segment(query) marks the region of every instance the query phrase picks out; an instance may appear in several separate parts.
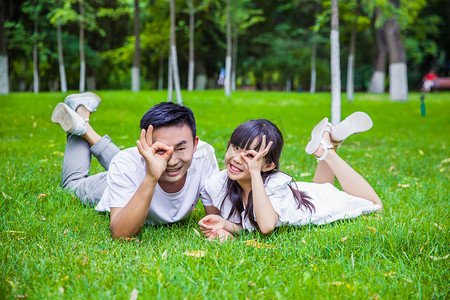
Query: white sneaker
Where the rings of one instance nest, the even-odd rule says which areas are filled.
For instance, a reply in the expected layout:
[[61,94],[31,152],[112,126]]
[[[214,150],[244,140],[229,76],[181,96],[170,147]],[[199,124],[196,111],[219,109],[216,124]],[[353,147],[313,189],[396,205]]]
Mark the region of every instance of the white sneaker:
[[81,135],[86,133],[86,127],[85,120],[78,114],[67,105],[63,103],[58,103],[54,110],[52,114],[51,119],[54,123],[60,124],[64,131],[71,133],[75,135]]
[[340,143],[348,137],[353,134],[357,134],[368,130],[373,127],[373,123],[369,115],[363,112],[355,112],[350,115],[345,119],[343,121],[332,127],[331,132],[331,136],[333,141]]
[[72,94],[67,96],[64,101],[64,103],[70,107],[73,111],[76,111],[77,107],[81,105],[82,105],[87,108],[90,112],[95,112],[98,107],[101,101],[101,98],[97,95],[91,92],[86,92],[84,93]]

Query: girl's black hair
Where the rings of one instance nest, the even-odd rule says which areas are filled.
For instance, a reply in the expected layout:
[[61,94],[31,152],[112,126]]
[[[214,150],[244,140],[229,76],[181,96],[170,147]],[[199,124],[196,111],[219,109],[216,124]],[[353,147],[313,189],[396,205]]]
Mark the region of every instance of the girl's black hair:
[[[230,145],[237,146],[243,149],[249,149],[250,145],[256,138],[259,141],[255,148],[256,152],[260,149],[262,141],[262,137],[266,135],[266,144],[272,141],[273,144],[265,157],[267,163],[274,162],[275,168],[266,172],[261,172],[262,179],[265,185],[273,174],[279,172],[280,163],[279,162],[283,145],[283,138],[282,134],[276,125],[265,119],[258,119],[245,122],[238,126],[232,134],[228,143],[227,150]],[[254,216],[253,208],[252,191],[248,197],[247,207],[245,209],[242,199],[242,189],[238,182],[227,178],[225,200],[228,196],[233,204],[227,219],[234,215],[240,218],[242,224],[241,213],[245,210],[244,218],[248,218],[251,224],[255,228],[259,228]],[[316,209],[310,201],[312,199],[304,192],[300,191],[293,187],[291,182],[289,186],[300,209],[306,209],[312,212]]]

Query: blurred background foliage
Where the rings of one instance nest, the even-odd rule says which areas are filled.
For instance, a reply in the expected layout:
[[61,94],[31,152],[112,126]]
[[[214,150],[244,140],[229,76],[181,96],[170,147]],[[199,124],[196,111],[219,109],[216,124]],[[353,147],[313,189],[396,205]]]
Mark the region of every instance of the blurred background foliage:
[[[57,21],[61,22],[64,59],[68,88],[72,90],[78,89],[80,72],[79,43],[79,1],[83,2],[84,7],[86,68],[88,81],[86,89],[130,89],[134,47],[134,0],[2,0],[9,66],[10,85],[12,91],[31,91],[33,83],[33,44],[38,41],[39,74],[41,90],[59,90],[59,79],[56,28]],[[330,54],[330,1],[302,0],[231,0],[231,20],[234,40],[237,46],[236,79],[238,89],[285,90],[287,80],[291,80],[293,90],[308,90],[310,83],[312,42],[317,41],[316,65],[317,77],[317,90],[328,90],[330,86],[329,58]],[[339,0],[341,76],[345,87],[348,51],[353,22],[357,23],[355,63],[355,90],[367,90],[373,69],[376,48],[375,31],[387,18],[396,17],[400,26],[407,57],[408,76],[410,89],[419,89],[422,77],[430,68],[434,68],[440,76],[449,76],[450,25],[450,6],[446,0],[428,0],[400,1],[400,8],[396,9],[392,0]],[[189,42],[189,3],[195,7],[195,75],[207,76],[206,88],[216,88],[220,70],[225,67],[226,44],[225,23],[225,0],[176,0],[178,62],[182,89],[187,87]],[[167,86],[167,71],[170,24],[168,0],[140,0],[141,48],[141,89],[157,89],[159,79]],[[374,14],[375,7],[383,11],[382,17],[375,20]],[[34,27],[37,22],[39,29],[37,34]]]

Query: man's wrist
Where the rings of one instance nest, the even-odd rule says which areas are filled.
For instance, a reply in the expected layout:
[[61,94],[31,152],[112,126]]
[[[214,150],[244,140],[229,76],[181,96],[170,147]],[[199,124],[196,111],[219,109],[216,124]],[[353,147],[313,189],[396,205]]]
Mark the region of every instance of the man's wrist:
[[144,178],[143,183],[147,185],[148,183],[148,185],[152,185],[156,186],[157,182],[159,181],[159,177],[157,177],[148,173],[147,173],[145,177]]

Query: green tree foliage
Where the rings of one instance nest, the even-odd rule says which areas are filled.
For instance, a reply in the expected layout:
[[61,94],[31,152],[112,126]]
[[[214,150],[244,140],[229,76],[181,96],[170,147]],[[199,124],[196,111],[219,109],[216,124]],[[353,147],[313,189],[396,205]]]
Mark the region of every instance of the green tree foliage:
[[[269,89],[283,89],[288,78],[292,79],[293,89],[308,89],[310,82],[310,61],[314,32],[317,42],[317,90],[329,89],[330,80],[329,61],[329,39],[330,1],[304,0],[231,0],[233,33],[238,34],[237,63],[238,85]],[[33,41],[39,41],[39,67],[41,90],[55,89],[58,78],[58,62],[56,36],[56,25],[58,18],[62,25],[62,35],[65,67],[69,89],[77,89],[79,78],[79,58],[78,43],[79,23],[78,0],[5,0],[6,33],[9,58],[9,71],[12,90],[29,90],[33,80],[32,65]],[[364,89],[370,80],[375,52],[374,30],[383,24],[388,18],[395,17],[400,25],[406,49],[410,88],[418,88],[423,73],[433,66],[441,76],[448,76],[450,16],[447,0],[413,1],[400,0],[400,9],[395,9],[390,0],[361,0],[361,10],[357,22],[357,36],[355,66],[355,90]],[[86,18],[85,48],[88,76],[95,76],[98,89],[129,88],[134,48],[133,25],[133,0],[84,0]],[[141,75],[142,89],[153,89],[157,87],[160,69],[166,82],[169,29],[169,0],[141,0]],[[208,87],[215,87],[220,68],[224,66],[226,45],[224,1],[214,0],[196,2],[195,39],[196,74],[205,74],[209,79]],[[189,27],[188,3],[184,0],[177,0],[177,47],[181,86],[186,87],[188,65]],[[351,28],[354,20],[356,0],[339,0],[341,63],[346,66]],[[39,35],[34,34],[34,8],[39,8]],[[374,22],[374,7],[382,8],[383,16]],[[346,78],[346,68],[342,68],[343,86]]]
[[[22,3],[13,2],[9,8],[13,10],[17,10],[18,14],[13,19],[6,22],[8,46],[8,51],[10,54],[10,66],[11,82],[13,90],[28,90],[32,89],[33,77],[33,46],[37,42],[38,50],[39,77],[47,79],[41,83],[42,89],[51,89],[53,86],[53,66],[52,61],[57,57],[56,48],[52,47],[48,42],[52,37],[50,36],[51,28],[44,22],[39,22],[44,18],[46,11],[46,1],[39,1],[30,0],[20,2]],[[34,25],[36,19],[39,25],[38,33],[34,31]]]
[[[255,50],[251,52],[257,55],[249,60],[246,66],[250,71],[249,80],[259,88],[276,88],[284,86],[286,79],[292,78],[294,89],[305,89],[309,87],[310,75],[310,59],[314,32],[317,32],[316,39],[321,46],[318,52],[318,62],[316,66],[319,76],[318,85],[329,85],[329,55],[322,50],[329,44],[329,29],[314,27],[316,22],[315,15],[318,4],[314,1],[288,1],[284,3],[263,3],[264,16],[268,19],[263,23],[268,25],[267,31],[261,34],[253,34],[252,40],[255,44]],[[302,18],[299,17],[298,11],[302,11]],[[254,28],[258,31],[259,25]],[[269,15],[270,11],[275,12]]]

